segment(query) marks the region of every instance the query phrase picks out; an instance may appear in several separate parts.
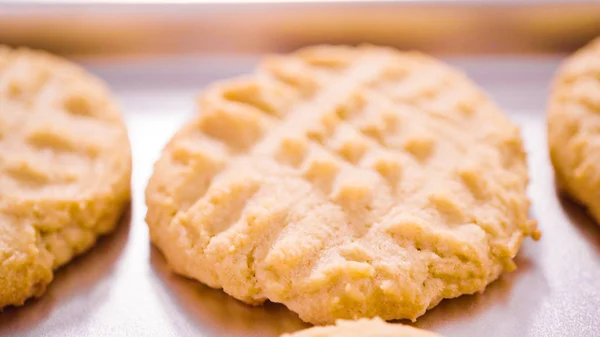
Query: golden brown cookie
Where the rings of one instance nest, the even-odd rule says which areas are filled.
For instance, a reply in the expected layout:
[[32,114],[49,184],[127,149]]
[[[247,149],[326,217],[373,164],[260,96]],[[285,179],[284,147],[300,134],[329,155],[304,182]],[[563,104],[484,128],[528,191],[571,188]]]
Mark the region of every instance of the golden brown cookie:
[[548,139],[551,159],[556,173],[559,186],[576,200],[585,205],[598,222],[600,222],[600,37],[576,53],[564,62],[556,77],[551,95],[548,111]]
[[407,325],[387,323],[378,318],[372,319],[362,319],[355,321],[338,320],[334,326],[318,327],[309,328],[295,333],[282,335],[281,337],[441,337],[440,335],[427,331],[415,328]]
[[42,295],[47,285],[53,279],[53,271],[93,245],[97,237],[113,229],[129,199],[130,192],[131,156],[126,129],[118,109],[104,85],[79,67],[67,61],[45,53],[21,49],[15,50],[0,46],[0,308],[9,305],[21,305],[29,297]]
[[466,77],[428,56],[375,47],[340,47],[323,46],[304,49],[290,55],[267,58],[252,75],[211,85],[199,98],[199,113],[174,136],[162,153],[146,191],[151,240],[163,252],[174,271],[223,291],[248,304],[260,304],[267,300],[284,304],[306,321],[317,324],[333,323],[338,318],[350,319],[379,316],[386,320],[404,318],[415,319],[444,299],[482,291],[503,272],[515,269],[514,259],[524,237],[538,234],[535,222],[528,218],[527,167],[519,129]]

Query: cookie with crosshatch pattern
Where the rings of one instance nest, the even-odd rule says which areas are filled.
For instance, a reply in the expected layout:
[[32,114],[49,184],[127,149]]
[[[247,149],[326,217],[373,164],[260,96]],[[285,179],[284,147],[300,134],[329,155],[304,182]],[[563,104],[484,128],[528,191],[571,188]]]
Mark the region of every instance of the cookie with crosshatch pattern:
[[548,139],[551,159],[556,173],[559,187],[565,191],[576,200],[586,206],[596,221],[600,222],[600,38],[598,38],[577,52],[564,62],[555,79],[548,109]]
[[314,327],[302,330],[294,333],[281,335],[281,337],[441,337],[440,335],[428,331],[415,328],[407,325],[387,323],[378,318],[372,319],[360,319],[356,321],[338,320],[335,325],[330,326]]
[[43,52],[11,48],[0,46],[0,307],[23,304],[27,298],[41,296],[53,277],[53,271],[93,245],[97,237],[110,231],[114,228],[129,198],[130,190],[131,158],[127,133],[119,111],[103,83],[74,64]]
[[406,318],[414,320],[444,299],[480,292],[503,272],[515,269],[513,260],[525,236],[539,236],[535,222],[528,218],[527,167],[519,129],[465,76],[428,56],[378,47],[317,46],[299,50],[293,54],[267,57],[251,75],[214,84],[201,93],[198,113],[169,141],[155,167],[146,192],[151,240],[164,254],[173,271],[219,289],[242,301],[256,306],[267,300],[284,304],[307,322],[325,324],[340,319],[381,316],[385,320]]

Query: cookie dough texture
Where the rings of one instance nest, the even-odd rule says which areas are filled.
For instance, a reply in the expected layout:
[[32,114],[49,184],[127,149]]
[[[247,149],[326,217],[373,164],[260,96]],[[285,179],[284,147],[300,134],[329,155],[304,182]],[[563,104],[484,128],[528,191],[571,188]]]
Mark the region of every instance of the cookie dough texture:
[[282,335],[281,337],[441,337],[440,335],[408,326],[407,325],[387,323],[379,318],[373,319],[362,319],[355,321],[350,321],[338,320],[334,326],[318,327],[309,328],[295,333]]
[[600,37],[564,62],[556,77],[551,95],[548,112],[548,137],[551,159],[556,173],[559,186],[576,200],[588,207],[589,212],[600,222]]
[[41,296],[53,276],[53,271],[93,245],[97,237],[113,229],[130,195],[131,160],[128,137],[118,109],[103,84],[74,64],[45,53],[21,49],[15,50],[0,46],[0,309],[8,305],[22,305],[27,298]]
[[355,47],[320,46],[303,49],[291,55],[268,57],[252,75],[211,85],[199,98],[199,113],[172,138],[158,160],[146,191],[151,239],[159,247],[175,272],[201,281],[249,304],[260,304],[267,300],[284,304],[307,322],[324,325],[342,319],[379,316],[385,319],[415,319],[444,299],[480,292],[503,272],[515,269],[513,260],[524,237],[538,234],[535,223],[528,218],[526,158],[518,128],[463,75],[427,56],[371,46]]

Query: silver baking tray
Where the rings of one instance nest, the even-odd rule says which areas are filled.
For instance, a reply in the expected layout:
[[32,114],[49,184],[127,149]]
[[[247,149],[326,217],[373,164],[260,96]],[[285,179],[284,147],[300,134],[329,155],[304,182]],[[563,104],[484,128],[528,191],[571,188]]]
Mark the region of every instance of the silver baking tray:
[[531,211],[544,234],[539,242],[526,240],[516,260],[518,269],[491,284],[484,293],[447,300],[417,320],[414,325],[452,336],[600,336],[600,226],[591,221],[581,208],[557,194],[546,148],[544,114],[550,82],[562,57],[600,33],[600,3],[586,2],[449,1],[415,1],[255,3],[205,2],[168,4],[144,2],[122,4],[33,1],[0,1],[0,43],[36,47],[72,57],[108,83],[120,101],[131,137],[134,163],[132,204],[116,232],[101,239],[96,247],[58,271],[45,296],[22,307],[5,309],[0,315],[0,336],[276,336],[308,326],[281,305],[270,303],[260,307],[249,307],[220,292],[173,274],[158,251],[149,244],[143,192],[154,163],[167,140],[194,111],[194,96],[210,82],[250,71],[261,53],[291,50],[306,44],[368,42],[429,51],[463,70],[482,86],[523,130],[529,156]]

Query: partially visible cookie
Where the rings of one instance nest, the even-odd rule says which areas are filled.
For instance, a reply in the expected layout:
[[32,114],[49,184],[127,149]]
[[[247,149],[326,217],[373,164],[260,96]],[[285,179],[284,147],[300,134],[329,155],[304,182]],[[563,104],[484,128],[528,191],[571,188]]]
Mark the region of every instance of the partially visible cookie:
[[428,331],[415,328],[407,325],[387,323],[378,318],[372,319],[362,319],[355,321],[338,320],[334,326],[314,327],[290,334],[285,334],[280,337],[441,337],[440,335]]
[[21,305],[29,297],[41,295],[53,277],[53,271],[93,245],[97,237],[113,230],[130,196],[131,157],[127,133],[118,108],[103,83],[72,63],[46,53],[21,49],[16,50],[0,46],[0,308],[10,305]]
[[548,110],[548,138],[551,160],[555,169],[559,186],[576,200],[585,205],[596,220],[600,223],[600,37],[566,60],[560,69],[555,79]]
[[252,75],[212,85],[201,95],[199,113],[176,134],[163,151],[146,190],[147,217],[151,238],[176,272],[198,280],[250,304],[260,304],[267,300],[284,304],[304,320],[316,324],[330,324],[336,320],[379,316],[386,320],[419,317],[442,300],[481,291],[502,273],[516,268],[513,260],[524,238],[538,235],[535,222],[528,218],[526,158],[519,129],[464,75],[429,57],[416,53],[404,53],[385,48],[320,46],[266,59]]

